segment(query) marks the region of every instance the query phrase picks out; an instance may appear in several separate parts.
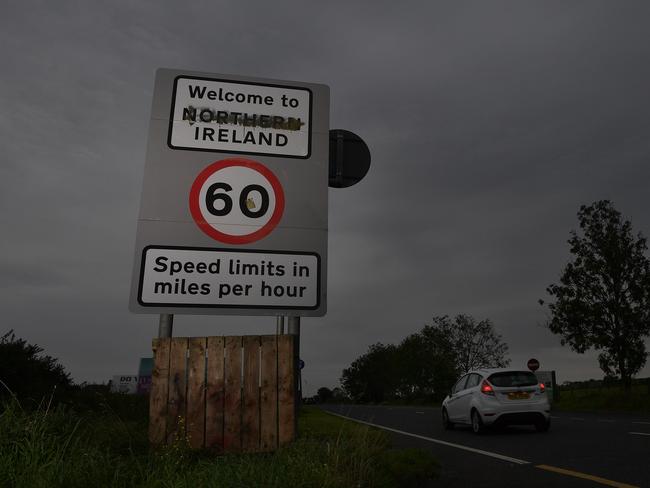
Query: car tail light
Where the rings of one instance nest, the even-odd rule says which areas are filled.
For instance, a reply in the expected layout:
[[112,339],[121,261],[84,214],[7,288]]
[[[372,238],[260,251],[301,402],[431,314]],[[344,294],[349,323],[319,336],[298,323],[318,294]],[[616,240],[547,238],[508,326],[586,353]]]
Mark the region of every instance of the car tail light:
[[488,380],[484,380],[481,385],[480,391],[484,394],[494,396],[495,394],[492,385],[491,385],[486,381]]
[[544,392],[545,390],[545,385],[544,383],[540,383],[539,386],[541,392]]

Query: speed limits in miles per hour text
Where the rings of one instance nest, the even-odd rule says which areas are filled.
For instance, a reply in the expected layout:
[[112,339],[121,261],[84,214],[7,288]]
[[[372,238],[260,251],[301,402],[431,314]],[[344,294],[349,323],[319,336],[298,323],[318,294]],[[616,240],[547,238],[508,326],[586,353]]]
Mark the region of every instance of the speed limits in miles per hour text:
[[149,246],[143,250],[143,263],[138,300],[144,306],[163,304],[178,306],[212,307],[216,305],[233,308],[242,307],[316,309],[319,305],[320,291],[319,287],[320,259],[317,254],[264,251],[250,251],[226,249],[214,249]]

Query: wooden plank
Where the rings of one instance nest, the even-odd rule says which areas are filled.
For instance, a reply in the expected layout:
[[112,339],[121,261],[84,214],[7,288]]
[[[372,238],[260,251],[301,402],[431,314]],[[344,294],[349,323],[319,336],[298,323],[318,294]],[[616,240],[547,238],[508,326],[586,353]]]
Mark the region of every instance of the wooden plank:
[[187,397],[187,436],[190,447],[195,448],[199,448],[204,447],[205,433],[205,408],[206,404],[205,400],[206,338],[204,337],[189,338],[188,378]]
[[152,382],[149,403],[149,439],[152,445],[157,446],[165,442],[166,436],[166,427],[168,392],[169,356],[171,342],[169,338],[158,338],[153,340],[154,365],[152,373]]
[[206,384],[206,419],[205,446],[219,451],[223,451],[224,413],[224,337],[207,337],[207,361]]
[[241,357],[242,337],[236,336],[225,337],[225,380],[224,403],[224,450],[231,452],[241,451],[241,407],[242,403],[241,392],[242,385],[241,380],[242,366]]
[[184,440],[186,433],[185,429],[186,415],[186,382],[187,364],[188,338],[178,337],[171,338],[170,359],[168,408],[167,421],[167,445],[172,444],[180,440]]
[[242,449],[249,452],[259,452],[260,444],[260,362],[259,358],[260,352],[260,336],[245,336],[243,341],[244,361],[243,382],[242,429]]
[[260,421],[261,441],[261,445],[260,449],[263,451],[270,451],[276,449],[278,445],[278,407],[277,360],[277,336],[261,336],[261,417]]
[[294,362],[293,335],[280,335],[278,338],[278,439],[280,447],[294,440],[295,436],[295,401]]

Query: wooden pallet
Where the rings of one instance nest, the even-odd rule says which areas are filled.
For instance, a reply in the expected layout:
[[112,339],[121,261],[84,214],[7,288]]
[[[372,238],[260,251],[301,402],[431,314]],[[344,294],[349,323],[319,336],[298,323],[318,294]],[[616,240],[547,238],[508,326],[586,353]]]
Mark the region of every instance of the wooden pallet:
[[150,400],[149,440],[155,446],[187,441],[192,448],[211,448],[221,452],[252,452],[271,451],[293,440],[295,436],[295,396],[293,335],[268,336],[186,337],[160,338],[153,340],[154,362]]

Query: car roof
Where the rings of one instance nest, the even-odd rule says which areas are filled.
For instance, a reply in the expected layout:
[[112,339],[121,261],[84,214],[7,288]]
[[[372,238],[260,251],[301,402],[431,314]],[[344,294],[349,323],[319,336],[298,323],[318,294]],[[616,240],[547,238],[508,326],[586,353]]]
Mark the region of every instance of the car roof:
[[481,369],[472,370],[467,373],[477,373],[488,376],[495,373],[510,372],[531,372],[521,368],[479,368]]

